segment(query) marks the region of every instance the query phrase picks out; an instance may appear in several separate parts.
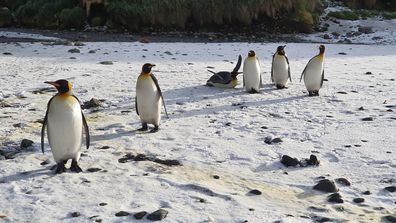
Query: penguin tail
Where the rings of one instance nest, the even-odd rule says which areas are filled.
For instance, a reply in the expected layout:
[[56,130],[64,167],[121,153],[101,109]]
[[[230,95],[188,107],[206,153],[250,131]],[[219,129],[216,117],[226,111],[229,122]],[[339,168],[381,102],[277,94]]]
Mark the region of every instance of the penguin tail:
[[238,73],[239,68],[240,69],[242,61],[242,57],[243,56],[239,55],[237,64],[233,70],[232,73]]

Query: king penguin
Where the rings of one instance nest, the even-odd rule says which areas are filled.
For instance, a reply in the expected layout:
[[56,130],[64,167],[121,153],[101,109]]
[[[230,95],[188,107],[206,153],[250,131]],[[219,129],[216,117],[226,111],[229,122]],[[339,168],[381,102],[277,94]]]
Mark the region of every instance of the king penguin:
[[319,54],[310,59],[303,71],[300,79],[300,83],[302,79],[304,76],[304,81],[306,88],[309,92],[309,96],[319,96],[319,91],[323,84],[324,76],[324,58],[325,46],[320,44],[319,49],[320,50]]
[[248,57],[244,60],[243,73],[243,84],[245,88],[248,93],[258,93],[260,92],[260,88],[262,85],[261,73],[259,61],[257,57],[256,58],[256,54],[253,50],[249,50]]
[[86,138],[86,147],[88,150],[90,143],[90,137],[87,123],[82,111],[80,103],[77,97],[72,94],[72,84],[66,80],[61,79],[54,82],[44,82],[55,86],[58,91],[58,93],[50,99],[47,105],[47,109],[42,126],[41,137],[41,146],[43,154],[44,152],[44,140],[46,125],[47,127],[49,144],[54,158],[57,164],[56,173],[62,173],[66,171],[65,165],[70,158],[72,160],[70,170],[77,173],[82,172],[82,169],[79,167],[78,162],[81,154],[80,150],[81,148],[83,128],[84,127]]
[[142,70],[137,80],[136,89],[136,93],[135,104],[136,112],[139,116],[141,120],[142,126],[138,131],[148,131],[148,124],[153,124],[154,128],[149,132],[153,133],[159,131],[159,124],[161,117],[161,109],[162,103],[165,110],[166,116],[168,116],[163,96],[156,77],[152,74],[151,69],[156,65],[147,63],[143,65]]
[[271,76],[271,80],[275,85],[278,89],[284,89],[289,78],[290,82],[291,82],[290,66],[289,61],[285,53],[284,48],[287,46],[278,46],[276,53],[273,56],[272,63]]
[[235,88],[238,83],[237,76],[237,75],[241,73],[242,72],[238,72],[240,68],[242,60],[242,56],[240,55],[239,55],[237,64],[236,65],[232,72],[224,71],[216,72],[209,70],[208,71],[212,73],[214,73],[213,74],[207,82],[207,86],[225,88]]

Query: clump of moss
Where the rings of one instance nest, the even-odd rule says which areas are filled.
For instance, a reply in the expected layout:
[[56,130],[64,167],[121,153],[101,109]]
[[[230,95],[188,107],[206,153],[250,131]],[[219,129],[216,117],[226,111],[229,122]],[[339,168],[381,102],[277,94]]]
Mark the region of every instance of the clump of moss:
[[339,11],[337,12],[332,12],[328,13],[328,16],[331,17],[344,20],[356,20],[360,19],[360,18],[359,14],[353,11]]
[[0,27],[9,26],[12,22],[12,14],[10,10],[6,7],[2,7],[1,9],[0,7]]
[[59,24],[60,28],[78,28],[78,29],[83,27],[85,23],[86,19],[85,11],[81,8],[79,7],[75,7],[71,9],[63,9],[59,15]]

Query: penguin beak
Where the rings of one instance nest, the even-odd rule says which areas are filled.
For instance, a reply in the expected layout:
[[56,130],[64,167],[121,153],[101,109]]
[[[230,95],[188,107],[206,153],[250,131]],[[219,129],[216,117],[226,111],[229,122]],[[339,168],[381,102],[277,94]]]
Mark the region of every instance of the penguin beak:
[[155,64],[151,64],[151,68],[157,65],[155,65]]
[[54,85],[52,86],[55,86],[57,88],[61,86],[57,83],[55,82],[51,82],[47,81],[43,83]]

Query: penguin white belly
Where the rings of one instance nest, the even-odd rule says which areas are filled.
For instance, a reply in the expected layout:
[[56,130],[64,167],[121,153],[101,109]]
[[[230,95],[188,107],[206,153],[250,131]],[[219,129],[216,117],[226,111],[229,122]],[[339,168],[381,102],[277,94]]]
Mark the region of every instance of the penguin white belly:
[[54,159],[58,163],[61,161],[66,161],[69,159],[73,159],[78,161],[80,157],[80,153],[82,138],[82,130],[83,126],[81,108],[79,103],[74,97],[70,96],[56,96],[51,102],[49,107],[47,125],[48,135],[48,139]]
[[273,67],[273,76],[272,76],[274,84],[279,85],[285,85],[287,82],[289,77],[288,70],[288,65],[286,60],[285,57],[276,55],[274,58],[274,60],[272,65]]
[[320,89],[321,87],[322,78],[323,66],[323,61],[318,58],[313,58],[308,64],[305,71],[304,76],[304,82],[306,87],[308,91],[316,91]]
[[138,112],[142,123],[146,123],[153,124],[158,126],[161,118],[161,108],[162,104],[159,93],[153,80],[149,77],[139,77],[137,84],[136,96]]
[[255,59],[249,59],[249,58],[245,60],[243,70],[244,79],[245,87],[246,90],[249,91],[253,89],[257,91],[257,93],[260,89],[260,77],[261,73],[259,64],[257,60]]

